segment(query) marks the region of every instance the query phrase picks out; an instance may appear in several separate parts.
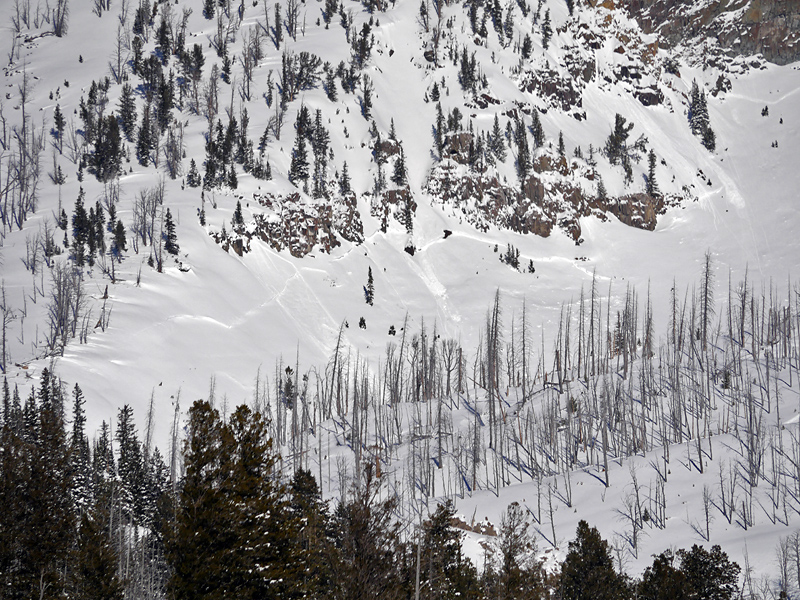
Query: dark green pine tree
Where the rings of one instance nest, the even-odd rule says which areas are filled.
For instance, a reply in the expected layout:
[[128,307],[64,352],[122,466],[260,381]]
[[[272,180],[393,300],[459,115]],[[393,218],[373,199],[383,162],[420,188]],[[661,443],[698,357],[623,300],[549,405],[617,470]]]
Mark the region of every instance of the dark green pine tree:
[[130,523],[141,524],[143,520],[142,501],[144,470],[141,445],[137,435],[131,406],[127,404],[119,409],[116,436],[118,452],[118,460],[117,467],[120,483],[118,501],[123,513]]
[[668,550],[654,557],[653,564],[646,569],[636,589],[638,598],[642,600],[689,600],[689,586],[685,575],[674,564],[675,556]]
[[631,595],[624,577],[615,572],[608,544],[600,535],[597,529],[590,526],[582,519],[578,525],[575,539],[569,543],[569,550],[562,566],[560,585],[560,597],[564,600],[627,600]]
[[549,7],[545,13],[544,19],[542,25],[542,45],[545,51],[548,47],[552,36],[552,28],[551,23],[550,12]]
[[290,509],[292,521],[297,524],[297,536],[294,541],[297,561],[295,571],[300,574],[301,580],[297,582],[303,593],[312,598],[323,598],[334,597],[338,582],[336,575],[332,568],[330,557],[334,551],[330,519],[327,503],[322,500],[321,493],[314,477],[310,471],[301,468],[295,472],[290,485]]
[[179,252],[179,246],[177,238],[176,227],[170,209],[167,208],[165,217],[164,248],[166,252],[172,255],[177,255]]
[[532,118],[531,131],[535,148],[540,148],[544,144],[545,138],[545,134],[539,115],[539,111],[534,107],[532,114]]
[[347,162],[345,161],[342,168],[342,172],[339,178],[339,190],[341,195],[344,196],[350,194],[351,190],[351,185]]
[[111,247],[112,255],[120,263],[122,259],[122,253],[127,250],[126,230],[121,220],[117,220],[114,230],[114,234]]
[[[499,540],[499,566],[497,574],[497,598],[510,600],[525,599],[536,600],[546,596],[541,566],[536,557],[536,548],[535,539],[530,529],[530,523],[525,512],[517,502],[510,504],[502,516]],[[518,265],[518,257],[514,258]]]
[[680,570],[685,575],[690,592],[688,598],[701,598],[705,600],[731,600],[738,592],[738,577],[741,569],[738,564],[730,560],[726,553],[722,551],[719,545],[714,545],[709,552],[701,546],[695,545],[689,550],[680,550],[677,554],[680,561]]
[[651,149],[648,154],[648,171],[646,179],[646,193],[651,196],[656,196],[660,195],[660,192],[656,178],[656,156],[653,150]]
[[142,112],[142,120],[138,131],[137,138],[136,151],[137,159],[142,166],[148,166],[150,162],[150,154],[154,146],[152,127],[150,116],[150,109],[147,105]]
[[308,155],[305,143],[305,137],[300,130],[298,130],[292,155],[289,173],[289,179],[293,185],[298,186],[298,182],[302,181],[307,182],[309,175],[309,168]]
[[286,492],[275,476],[276,457],[267,434],[267,424],[259,413],[253,413],[245,406],[239,406],[227,423],[223,423],[217,411],[204,401],[197,401],[190,410],[188,432],[184,450],[185,478],[179,497],[175,524],[167,538],[167,557],[172,569],[167,591],[171,596],[187,600],[237,598],[248,600],[285,598],[297,591],[301,577],[297,571],[299,562],[296,550],[297,528],[291,516]]
[[403,149],[401,145],[400,150],[394,164],[394,168],[392,176],[392,180],[397,186],[402,187],[406,186],[407,182],[407,176],[405,160]]
[[529,34],[527,32],[523,39],[521,50],[521,54],[522,58],[526,60],[530,58],[532,54],[533,46],[532,40]]
[[335,543],[338,550],[335,559],[335,571],[338,576],[338,597],[344,600],[359,600],[365,598],[377,598],[392,600],[406,597],[401,582],[401,545],[399,535],[399,526],[394,517],[395,502],[391,497],[384,501],[379,501],[379,485],[369,466],[361,481],[361,485],[350,490],[346,501],[338,505],[333,516]]
[[495,113],[493,126],[490,137],[490,150],[497,161],[501,163],[505,162],[507,153],[506,152],[506,148],[504,134],[502,128],[500,127],[498,115]]
[[244,219],[241,205],[241,201],[237,200],[237,202],[232,218],[232,229],[238,232],[243,228],[244,224]]
[[65,129],[65,119],[59,105],[57,103],[54,113],[54,125],[53,132],[58,142],[59,153],[61,153],[63,149],[63,136]]
[[624,165],[623,159],[627,154],[627,140],[634,125],[633,123],[626,123],[626,119],[618,113],[615,116],[614,129],[607,139],[605,147],[606,154],[611,164],[617,164],[622,160]]
[[711,152],[714,152],[716,148],[716,137],[715,133],[711,127],[707,125],[703,133],[702,138],[702,143],[705,148]]
[[440,160],[443,160],[444,145],[445,133],[446,135],[445,126],[445,121],[440,101],[436,103],[436,122],[433,128],[434,141],[435,145],[436,153]]
[[126,139],[131,141],[135,132],[136,120],[137,119],[135,98],[132,86],[127,82],[123,84],[118,107],[119,122]]
[[517,145],[517,159],[516,164],[518,177],[520,181],[520,185],[524,187],[531,165],[531,156],[528,143],[527,131],[522,118],[518,118],[516,125],[515,134]]
[[81,186],[75,204],[74,212],[72,218],[72,234],[73,240],[72,249],[75,262],[78,267],[83,267],[86,256],[86,248],[90,235],[90,223],[83,203],[86,194]]
[[199,187],[201,185],[202,181],[197,168],[194,158],[193,157],[190,161],[189,171],[188,172],[186,181],[189,186],[193,188]]
[[367,284],[364,288],[365,299],[366,303],[372,306],[374,301],[374,281],[371,266],[368,266],[368,277]]
[[456,513],[453,501],[448,499],[445,503],[438,505],[433,514],[422,525],[422,545],[420,549],[420,589],[425,591],[420,597],[433,600],[449,598],[478,598],[479,588],[476,569],[470,560],[463,555],[461,542],[464,533],[452,526]]
[[82,513],[88,510],[92,502],[92,491],[91,458],[88,438],[85,433],[86,418],[84,408],[85,401],[82,390],[76,382],[73,392],[73,419],[70,443],[70,471],[72,488],[71,489],[73,500],[78,511]]
[[82,512],[77,539],[77,547],[75,551],[75,566],[72,575],[72,592],[69,597],[79,600],[124,600],[124,588],[117,575],[117,556],[110,544],[105,522],[108,518],[101,518],[101,511],[87,511]]
[[558,146],[558,153],[560,157],[566,157],[566,152],[563,131],[559,131]]

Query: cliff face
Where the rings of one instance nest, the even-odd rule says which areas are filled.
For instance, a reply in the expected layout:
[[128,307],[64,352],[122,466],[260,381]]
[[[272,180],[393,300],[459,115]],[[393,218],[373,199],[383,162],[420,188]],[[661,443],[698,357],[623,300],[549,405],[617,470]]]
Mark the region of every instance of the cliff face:
[[665,44],[670,45],[699,36],[709,36],[717,39],[721,47],[735,54],[750,55],[761,53],[766,60],[778,64],[785,64],[800,60],[800,0],[674,0],[621,0],[618,6],[627,8],[647,33],[658,33]]

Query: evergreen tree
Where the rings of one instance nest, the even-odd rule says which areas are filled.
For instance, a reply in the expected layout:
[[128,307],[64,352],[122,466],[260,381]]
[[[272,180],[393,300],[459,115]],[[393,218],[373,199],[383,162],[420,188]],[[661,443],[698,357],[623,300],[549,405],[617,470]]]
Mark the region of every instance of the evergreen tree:
[[539,115],[539,111],[534,107],[532,111],[532,118],[531,131],[535,148],[540,148],[544,144],[545,138],[544,130]]
[[711,152],[714,152],[716,148],[716,136],[714,131],[710,126],[706,126],[705,130],[702,137],[702,142],[705,148]]
[[528,60],[532,55],[533,45],[530,35],[526,33],[523,39],[521,50],[521,55],[524,60]]
[[119,120],[123,132],[127,140],[132,140],[135,129],[136,121],[137,117],[136,112],[136,106],[133,88],[127,81],[122,87],[118,108]]
[[603,180],[601,175],[597,174],[597,198],[603,200],[607,199],[607,191]]
[[114,235],[111,248],[113,257],[117,258],[118,262],[121,262],[122,252],[126,251],[127,241],[125,228],[121,220],[117,220],[114,230]]
[[164,248],[166,252],[172,255],[177,255],[179,252],[179,245],[177,239],[176,227],[169,208],[167,207],[165,219],[165,228],[164,239],[165,243]]
[[364,292],[365,298],[366,303],[372,306],[374,301],[374,283],[371,265],[368,269],[368,277],[367,284],[364,288]]
[[365,598],[377,598],[392,600],[404,597],[400,576],[401,562],[401,548],[398,523],[394,519],[395,500],[378,501],[378,482],[374,477],[372,469],[368,467],[360,486],[351,489],[345,502],[339,503],[333,515],[335,544],[337,548],[335,570],[339,578],[337,596],[343,600],[359,600]]
[[57,103],[54,113],[54,132],[55,136],[58,141],[59,152],[62,152],[63,148],[63,136],[65,129],[66,122],[60,107]]
[[517,502],[510,504],[502,517],[499,538],[499,555],[500,561],[497,585],[498,599],[526,599],[537,600],[544,596],[544,589],[542,571],[536,556],[536,545],[527,516]]
[[552,33],[552,29],[550,16],[550,12],[549,7],[545,13],[544,19],[542,25],[542,45],[545,51],[547,49],[551,39]]
[[596,528],[591,527],[582,519],[578,525],[575,539],[569,543],[569,550],[562,566],[560,585],[560,592],[562,600],[626,600],[631,596],[624,578],[615,572],[608,544],[600,535]]
[[75,204],[74,212],[72,218],[73,255],[77,266],[82,267],[85,260],[86,245],[89,239],[90,233],[90,225],[88,217],[83,204],[85,193],[81,186]]
[[289,179],[293,185],[297,186],[299,181],[307,182],[309,175],[309,169],[308,156],[305,144],[305,138],[299,129],[295,141],[295,146],[293,150],[289,173]]
[[227,423],[223,423],[218,412],[207,402],[197,400],[190,410],[187,437],[184,450],[185,476],[179,499],[175,525],[167,537],[167,556],[172,569],[168,590],[170,595],[187,600],[220,599],[231,596],[248,600],[285,598],[295,591],[300,580],[299,561],[296,548],[297,528],[290,512],[286,492],[274,475],[276,457],[267,434],[267,424],[259,413],[253,413],[245,406],[239,406]]
[[518,117],[516,125],[515,134],[517,145],[517,173],[520,181],[520,185],[524,186],[528,174],[530,170],[531,162],[531,157],[528,144],[527,133],[522,117]]
[[241,201],[237,200],[236,208],[235,208],[232,219],[232,229],[235,231],[239,231],[244,225],[244,221],[241,204]]
[[77,600],[124,600],[124,588],[117,575],[117,556],[109,542],[109,536],[105,531],[98,512],[83,511],[78,532],[75,570],[73,576],[73,593],[71,597]]
[[346,160],[343,164],[342,172],[339,180],[339,184],[340,194],[343,196],[349,194],[351,191],[350,178],[348,168]]
[[738,579],[740,568],[737,563],[731,561],[726,553],[722,551],[719,545],[714,545],[710,551],[705,550],[702,546],[695,545],[689,550],[680,550],[677,554],[681,564],[680,569],[686,578],[689,589],[689,598],[701,598],[705,600],[731,600],[738,592]]
[[407,177],[404,153],[402,146],[394,164],[394,170],[392,176],[392,180],[397,186],[404,187],[407,183]]
[[495,113],[493,126],[490,137],[490,150],[498,162],[503,163],[506,159],[506,148],[504,134],[500,126],[497,113]]
[[332,570],[331,554],[335,552],[333,542],[327,503],[323,501],[316,481],[310,471],[301,468],[295,472],[290,485],[290,510],[293,522],[297,524],[298,529],[295,541],[297,562],[296,569],[302,580],[297,582],[307,597],[316,598],[334,597],[335,591],[338,584],[337,574]]
[[150,118],[150,111],[147,105],[142,112],[142,120],[138,131],[137,138],[136,151],[137,159],[142,166],[147,166],[150,162],[150,154],[154,147],[154,143],[152,130],[152,126]]
[[71,491],[73,500],[80,514],[89,509],[92,499],[91,460],[88,438],[85,433],[86,415],[83,407],[85,403],[82,391],[76,382],[73,392],[74,401],[72,430],[70,442],[70,471],[72,487]]
[[201,178],[197,169],[196,163],[193,157],[190,162],[189,170],[187,176],[187,184],[191,187],[195,188],[200,186],[202,182]]
[[689,587],[685,575],[677,568],[673,564],[675,557],[672,552],[668,550],[654,557],[653,564],[646,569],[637,587],[637,597],[642,600],[689,600]]
[[563,131],[559,131],[558,146],[558,153],[560,157],[566,157],[565,142],[564,143]]
[[445,121],[440,101],[436,103],[436,122],[433,129],[434,138],[436,153],[440,160],[443,159],[445,128]]
[[656,156],[653,150],[651,149],[648,154],[648,172],[646,180],[646,191],[649,196],[656,196],[660,194],[660,191],[656,179],[655,168],[656,170]]
[[611,164],[618,164],[627,154],[627,140],[634,125],[633,123],[626,124],[626,119],[618,113],[615,116],[614,129],[607,139],[605,147],[606,154]]
[[116,436],[118,452],[118,473],[120,481],[119,496],[119,502],[124,516],[132,523],[141,525],[143,516],[142,505],[142,498],[144,471],[142,449],[136,431],[133,416],[133,409],[127,404],[119,409]]
[[452,526],[456,513],[453,501],[448,499],[445,503],[438,505],[433,514],[422,524],[422,545],[420,549],[420,588],[425,591],[421,594],[422,598],[433,600],[449,598],[473,598],[477,596],[478,590],[477,572],[471,561],[463,555],[461,543],[464,534]]

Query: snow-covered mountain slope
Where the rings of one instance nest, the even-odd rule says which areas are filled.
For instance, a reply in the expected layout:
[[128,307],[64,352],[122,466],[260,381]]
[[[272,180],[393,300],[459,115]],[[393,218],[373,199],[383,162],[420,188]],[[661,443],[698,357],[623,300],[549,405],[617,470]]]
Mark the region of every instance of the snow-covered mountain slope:
[[[122,86],[114,81],[118,56],[136,96],[137,129],[147,102],[144,78],[133,73],[136,4],[119,0],[103,11],[93,3],[71,3],[66,35],[59,37],[34,6],[26,23],[14,10],[24,1],[0,5],[0,23],[5,23],[2,176],[6,224],[2,230],[2,280],[5,288],[6,376],[24,392],[43,366],[52,367],[69,387],[79,382],[87,398],[90,431],[127,403],[143,416],[154,397],[156,440],[168,441],[175,401],[183,409],[210,389],[229,406],[252,399],[257,380],[299,363],[301,372],[323,373],[342,330],[345,347],[377,373],[386,362],[387,342],[397,344],[406,318],[409,335],[425,328],[458,341],[473,362],[486,335],[484,320],[498,289],[508,324],[525,309],[533,337],[549,361],[563,307],[587,294],[594,274],[612,320],[631,285],[644,297],[649,285],[658,332],[666,331],[673,286],[681,293],[700,279],[705,251],[712,253],[720,315],[725,314],[726,283],[745,279],[787,298],[797,278],[796,190],[800,188],[800,66],[777,66],[758,57],[723,58],[704,64],[701,48],[683,46],[668,52],[619,7],[577,5],[572,17],[564,1],[501,5],[502,21],[512,11],[511,36],[497,34],[489,9],[476,9],[478,30],[486,12],[486,36],[472,31],[469,6],[459,3],[427,5],[428,27],[416,1],[400,0],[370,14],[360,3],[344,2],[348,36],[337,12],[326,28],[322,2],[297,3],[297,39],[290,37],[283,5],[280,45],[276,40],[275,1],[217,7],[216,17],[205,19],[200,2],[144,4],[154,23],[143,28],[143,60],[154,54],[162,18],[177,37],[185,14],[185,49],[197,43],[204,58],[195,111],[190,80],[169,113],[173,119],[145,167],[137,161],[135,133],[118,178],[101,184],[87,168],[76,178],[86,131],[79,113],[93,82],[110,76],[105,114],[118,113]],[[88,207],[113,205],[129,236],[119,263],[108,254],[69,282],[81,281],[85,300],[73,313],[74,328],[62,353],[52,330],[54,265],[73,265],[63,237],[74,247],[71,228],[56,229],[61,208],[70,220],[81,187]],[[246,107],[255,155],[266,129],[263,160],[271,166],[272,180],[258,180],[236,163],[237,186],[190,187],[186,182],[191,159],[203,175],[208,131],[240,117]],[[324,196],[316,198],[288,180],[297,138],[294,125],[304,105],[313,123],[317,109],[330,138]],[[546,137],[538,149],[530,138],[531,167],[520,182],[515,143],[504,162],[468,164],[470,132],[490,134],[496,114],[503,132],[519,118],[529,139],[536,114]],[[281,74],[285,56],[308,52],[347,72],[361,32],[370,51],[357,71],[354,93],[342,89],[342,71],[333,77],[337,100],[326,94],[325,76],[295,91]],[[644,135],[655,156],[659,197],[646,195],[647,156],[632,162],[630,179],[602,153],[618,114],[632,124],[629,143]],[[10,214],[11,200],[24,194],[8,184],[21,163],[14,131],[22,132],[23,117],[29,119],[25,135],[41,137],[36,208]],[[690,130],[687,114],[694,80],[705,93],[717,149],[711,153]],[[436,85],[445,120],[458,107],[462,126],[443,134],[442,153],[436,146]],[[160,236],[167,207],[175,220],[180,253],[174,258],[165,253]],[[168,129],[183,139],[179,175],[168,178]],[[407,186],[391,181],[399,146],[388,142],[393,125],[407,168]],[[247,94],[245,50],[256,35],[264,35]],[[226,38],[231,83],[208,77],[225,60],[213,50]],[[496,516],[482,492],[464,501],[464,512]],[[463,90],[463,56],[474,56],[477,76],[474,89]],[[190,77],[175,55],[163,66],[164,79]],[[694,539],[688,523],[671,530],[670,543],[685,545]],[[51,134],[57,105],[67,120],[63,145]],[[134,241],[136,225],[148,236],[142,214],[150,214],[155,242]],[[64,252],[43,262],[48,230]],[[498,260],[510,245],[519,250],[519,270]],[[647,215],[653,231],[622,224],[633,215]],[[562,510],[556,536],[569,537],[572,518]],[[339,183],[346,162],[354,194],[342,194]],[[364,292],[370,268],[374,279],[374,303],[367,305]],[[765,528],[759,548],[769,550],[777,527]],[[163,205],[146,203],[162,181]],[[62,186],[51,182],[55,163],[67,177]],[[364,118],[365,88],[371,89],[371,119]],[[553,36],[546,45],[541,30],[548,14]],[[529,488],[517,487],[502,498],[527,497]],[[731,544],[743,531],[732,527],[721,539]],[[530,59],[520,58],[526,35],[532,39]],[[273,120],[286,98],[280,135]],[[611,505],[595,518],[613,524]],[[588,493],[580,506],[596,504],[596,492]],[[232,224],[238,200],[244,222]],[[559,158],[558,135],[563,132],[565,156]],[[457,197],[459,180],[472,192]],[[608,196],[597,193],[601,178]]]

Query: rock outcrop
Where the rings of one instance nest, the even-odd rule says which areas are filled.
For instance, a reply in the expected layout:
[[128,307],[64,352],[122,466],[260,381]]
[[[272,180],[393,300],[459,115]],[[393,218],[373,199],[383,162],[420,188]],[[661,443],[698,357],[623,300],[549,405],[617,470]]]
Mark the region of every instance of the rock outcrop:
[[800,0],[684,0],[633,0],[622,2],[618,0],[618,7],[625,7],[647,33],[657,33],[665,44],[671,46],[693,38],[710,36],[717,39],[721,47],[732,54],[745,55],[762,54],[765,59],[776,64],[785,64],[800,60]]

